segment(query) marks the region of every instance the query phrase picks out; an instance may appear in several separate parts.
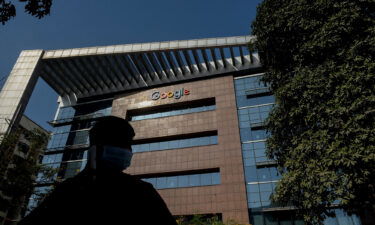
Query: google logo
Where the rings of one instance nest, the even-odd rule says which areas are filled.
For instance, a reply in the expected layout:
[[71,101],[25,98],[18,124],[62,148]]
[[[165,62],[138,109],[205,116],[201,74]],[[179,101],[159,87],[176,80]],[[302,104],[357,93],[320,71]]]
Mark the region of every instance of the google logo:
[[158,91],[156,91],[151,94],[151,99],[154,100],[170,98],[173,98],[178,99],[185,95],[189,95],[190,93],[190,91],[183,88],[181,89],[173,92],[171,91],[163,93],[161,93]]

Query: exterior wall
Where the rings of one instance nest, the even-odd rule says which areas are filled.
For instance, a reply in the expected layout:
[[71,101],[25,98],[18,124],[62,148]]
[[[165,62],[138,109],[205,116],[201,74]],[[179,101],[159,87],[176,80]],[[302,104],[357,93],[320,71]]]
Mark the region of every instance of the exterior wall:
[[39,61],[43,54],[43,50],[32,50],[28,51],[22,51],[8,78],[1,91],[0,96],[0,136],[8,132],[10,127],[14,124],[17,125],[23,114],[29,99],[36,83],[38,77],[35,71]]
[[[218,213],[222,213],[224,221],[233,219],[241,223],[249,223],[242,158],[233,80],[232,75],[218,78],[168,86],[125,95],[117,96],[113,102],[112,114],[120,117],[125,118],[128,110],[207,98],[216,97],[216,110],[162,118],[144,120],[131,122],[136,132],[136,140],[141,139],[199,132],[213,130],[218,130],[218,144],[214,145],[170,150],[136,153],[133,158],[132,165],[126,172],[135,175],[140,175],[154,173],[161,173],[173,171],[182,171],[215,168],[220,168],[221,180],[220,185],[158,190],[161,195],[174,215],[184,215]],[[152,100],[150,95],[156,90],[163,92],[178,90],[182,88],[190,90],[190,95],[183,96],[179,99],[172,98]]]

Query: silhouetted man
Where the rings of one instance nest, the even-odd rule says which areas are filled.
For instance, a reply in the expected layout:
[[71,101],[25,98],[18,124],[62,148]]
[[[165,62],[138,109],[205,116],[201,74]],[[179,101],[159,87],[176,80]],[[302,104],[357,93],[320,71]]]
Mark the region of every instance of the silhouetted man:
[[154,224],[171,225],[176,225],[176,222],[169,211],[164,202],[152,185],[122,172],[125,169],[130,165],[132,155],[131,144],[132,140],[135,135],[134,130],[126,120],[116,117],[111,116],[102,118],[97,122],[90,131],[90,145],[87,164],[85,169],[75,177],[68,179],[56,187],[54,191],[34,210],[18,224],[21,225],[63,225],[78,224],[82,225],[91,224],[100,224],[107,225],[124,224],[134,225],[141,224],[150,225]]

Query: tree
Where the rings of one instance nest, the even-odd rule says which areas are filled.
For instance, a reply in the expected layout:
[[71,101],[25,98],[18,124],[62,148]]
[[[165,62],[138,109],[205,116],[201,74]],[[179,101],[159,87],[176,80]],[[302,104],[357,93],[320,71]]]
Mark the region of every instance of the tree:
[[[44,133],[36,129],[31,131],[22,128],[18,128],[3,138],[0,147],[0,191],[2,192],[1,199],[2,209],[8,209],[7,218],[11,220],[16,220],[25,206],[27,197],[30,195],[35,185],[35,178],[36,174],[41,173],[43,174],[43,179],[48,179],[53,176],[57,171],[46,167],[38,163],[39,157],[43,151],[48,140],[48,136]],[[17,145],[19,145],[21,136],[26,137],[29,142],[27,152],[24,157],[14,154]],[[37,196],[41,198],[44,196]]]
[[[51,6],[52,6],[52,0],[19,0],[19,2],[26,2],[25,8],[25,12],[26,12],[31,15],[40,19],[47,15],[49,15]],[[10,1],[8,0],[0,0],[0,21],[3,25],[7,22],[12,18],[16,16],[16,8],[14,4]]]
[[374,188],[375,174],[375,55],[375,0],[265,0],[258,6],[256,18],[252,25],[253,33],[257,38],[256,43],[250,43],[250,49],[256,49],[266,72],[263,79],[270,87],[276,98],[276,104],[267,121],[267,128],[271,136],[267,141],[268,155],[276,161],[283,176],[277,186],[273,200],[285,205],[294,204],[307,223],[318,224],[330,213],[329,209],[337,204],[350,213],[362,213],[365,209],[374,212],[375,196]]

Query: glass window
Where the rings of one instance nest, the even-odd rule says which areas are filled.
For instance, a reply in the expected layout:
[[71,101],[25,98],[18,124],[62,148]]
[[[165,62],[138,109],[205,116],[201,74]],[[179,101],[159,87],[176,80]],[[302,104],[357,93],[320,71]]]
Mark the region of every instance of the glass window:
[[247,192],[258,193],[259,193],[259,184],[247,184]]
[[200,184],[200,179],[199,175],[189,175],[189,186],[199,186]]
[[167,187],[167,178],[165,177],[160,177],[156,178],[156,186],[158,189],[162,189]]
[[256,165],[256,162],[254,158],[250,157],[248,158],[244,158],[244,166],[252,166]]
[[211,185],[212,183],[212,174],[201,174],[200,177],[200,184],[203,185]]
[[218,171],[217,173],[213,173],[212,176],[212,184],[217,185],[215,184],[220,184],[221,182],[220,174]]
[[183,176],[178,176],[178,187],[188,187],[189,185],[189,180],[187,175],[181,175]]
[[[256,208],[261,207],[261,202],[250,202],[249,205],[250,208]],[[262,224],[261,222],[260,224]]]
[[169,149],[172,149],[179,148],[179,141],[177,140],[173,140],[175,141],[169,141]]
[[169,145],[169,143],[167,142],[160,142],[159,144],[160,150],[163,150],[168,149]]
[[251,130],[251,136],[250,140],[263,140],[267,138],[267,134],[266,130]]
[[260,202],[260,197],[259,193],[248,193],[248,202]]
[[173,110],[165,112],[151,113],[143,115],[135,115],[131,116],[130,120],[133,121],[148,119],[162,118],[165,117],[180,115],[188,114],[193,113],[201,112],[214,110],[216,109],[216,105],[209,105],[205,106],[199,106],[188,108],[176,110]]
[[152,151],[160,149],[159,142],[154,142],[156,143],[150,143],[149,148],[150,151]]
[[197,146],[201,146],[213,144],[218,144],[218,139],[217,135],[213,135],[215,136],[211,136],[192,138],[175,140],[159,142],[156,142],[144,144],[131,145],[134,152],[138,152],[153,151],[171,149],[184,148]]
[[258,177],[259,181],[270,181],[272,180],[270,175],[269,168],[259,168],[258,170],[257,168]]
[[175,176],[170,176],[172,177],[167,177],[167,188],[173,188],[177,187],[177,177]]
[[210,144],[218,144],[218,136],[211,136],[210,139]]
[[271,183],[260,183],[259,186],[261,192],[271,192],[273,191],[273,187]]
[[269,201],[270,200],[270,196],[272,192],[260,192],[261,201]]
[[257,173],[256,168],[255,166],[246,166],[245,169],[245,177],[247,182],[254,182],[258,181]]
[[272,167],[270,168],[269,168],[271,176],[271,179],[274,180],[278,180],[282,177],[281,176],[279,173],[277,168],[276,167]]

